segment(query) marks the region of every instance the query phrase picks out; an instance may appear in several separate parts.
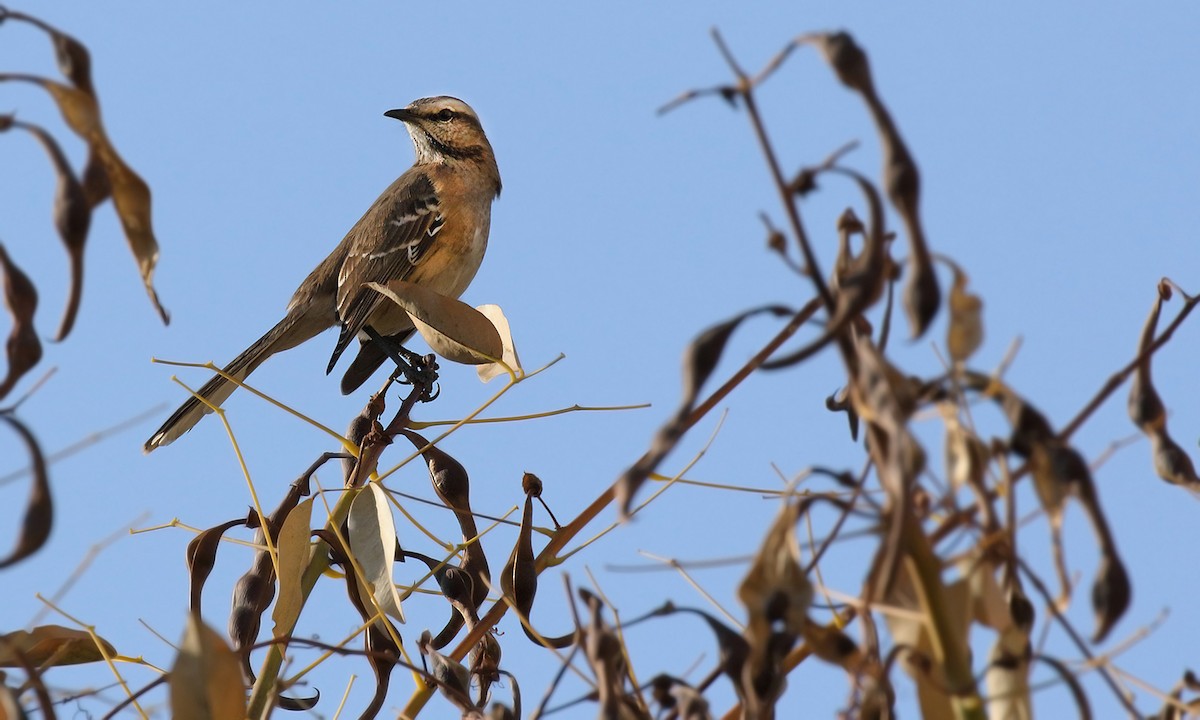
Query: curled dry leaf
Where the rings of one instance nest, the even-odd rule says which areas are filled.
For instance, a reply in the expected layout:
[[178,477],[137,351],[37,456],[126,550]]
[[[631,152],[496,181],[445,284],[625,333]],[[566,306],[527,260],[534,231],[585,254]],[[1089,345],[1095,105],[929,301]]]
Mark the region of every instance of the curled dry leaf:
[[20,667],[26,664],[36,667],[49,667],[99,662],[117,655],[116,649],[104,639],[82,630],[55,625],[42,625],[28,631],[22,630],[0,635],[0,667]]
[[385,492],[377,483],[371,482],[359,490],[351,505],[348,516],[348,540],[355,559],[363,572],[365,581],[381,611],[403,623],[404,616],[392,573],[397,538],[393,515]]
[[50,534],[53,524],[53,504],[45,460],[39,445],[28,428],[9,413],[0,413],[0,419],[11,426],[21,437],[29,453],[32,479],[32,485],[21,527],[20,535],[14,548],[8,555],[0,559],[0,568],[11,566],[36,552],[44,545]]
[[10,259],[4,246],[0,243],[0,267],[3,271],[5,301],[13,322],[7,341],[6,348],[8,367],[6,375],[0,383],[0,400],[7,396],[22,376],[35,366],[42,358],[42,345],[33,323],[38,301],[37,291],[29,277]]
[[438,355],[453,362],[477,365],[495,362],[503,357],[504,345],[499,333],[487,316],[458,300],[442,295],[420,285],[396,279],[385,285],[367,282],[366,286],[382,294],[400,306],[409,316],[421,336]]
[[104,130],[96,98],[90,93],[80,89],[28,74],[0,73],[0,81],[18,81],[32,83],[46,90],[54,100],[67,124],[89,147],[89,161],[84,173],[83,190],[91,206],[106,198],[104,184],[96,175],[102,170],[130,248],[137,263],[144,286],[154,307],[165,324],[169,322],[169,316],[161,304],[153,284],[153,277],[159,254],[159,246],[152,230],[150,189],[144,180],[121,158]]
[[495,328],[501,339],[503,350],[501,359],[503,364],[494,362],[477,366],[476,370],[481,381],[486,383],[495,377],[509,374],[505,366],[515,372],[521,373],[522,369],[512,336],[508,320],[499,305],[489,304],[479,306],[475,308],[490,321]]
[[211,720],[215,718],[243,718],[246,714],[246,696],[237,654],[227,646],[221,637],[203,622],[197,614],[191,612],[179,652],[169,675],[171,715],[176,720]]

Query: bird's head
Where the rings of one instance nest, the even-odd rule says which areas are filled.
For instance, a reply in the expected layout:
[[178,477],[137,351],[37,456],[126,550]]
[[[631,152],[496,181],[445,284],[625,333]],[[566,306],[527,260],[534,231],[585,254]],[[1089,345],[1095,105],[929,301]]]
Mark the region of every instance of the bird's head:
[[[384,115],[404,122],[414,142],[417,164],[428,163],[453,164],[467,162],[479,163],[495,172],[494,154],[476,113],[466,102],[450,96],[439,96],[415,100],[406,107],[387,111]],[[498,172],[496,172],[498,193]]]

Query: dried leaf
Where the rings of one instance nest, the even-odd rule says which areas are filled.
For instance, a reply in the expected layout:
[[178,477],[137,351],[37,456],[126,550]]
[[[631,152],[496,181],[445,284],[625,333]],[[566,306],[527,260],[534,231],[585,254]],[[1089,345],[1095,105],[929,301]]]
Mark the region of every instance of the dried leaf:
[[[508,320],[499,305],[489,304],[479,306],[475,308],[492,323],[501,338],[503,348],[502,359],[503,363],[516,372],[521,373],[521,364],[515,348]],[[486,383],[495,377],[509,374],[504,366],[498,363],[491,363],[477,366],[477,373],[481,381]]]
[[314,499],[310,498],[299,504],[289,512],[275,541],[278,553],[278,593],[272,615],[274,622],[273,636],[285,635],[293,627],[303,606],[302,578],[310,559],[310,523]]
[[956,265],[951,263],[954,277],[948,301],[950,313],[947,342],[948,353],[954,363],[963,363],[979,348],[983,341],[982,312],[982,300],[976,295],[967,292],[966,288],[968,281],[966,274]]
[[763,542],[738,590],[739,599],[749,612],[745,634],[751,650],[751,662],[765,665],[773,654],[782,650],[786,652],[803,631],[807,620],[807,610],[812,598],[812,587],[800,564],[800,549],[795,533],[799,503],[784,505],[765,536]]
[[124,162],[104,131],[95,97],[87,92],[40,77],[24,74],[0,73],[0,81],[19,81],[32,83],[46,90],[55,101],[68,126],[89,145],[89,160],[83,183],[84,192],[91,204],[102,193],[103,187],[99,180],[93,179],[96,173],[93,167],[99,162],[110,185],[114,204],[149,297],[164,323],[169,323],[169,317],[159,300],[153,285],[153,276],[159,253],[158,245],[152,230],[150,191],[144,180]]
[[984,478],[989,460],[989,451],[985,443],[958,421],[957,408],[953,403],[942,403],[940,407],[945,423],[945,473],[955,491],[967,486],[977,491],[984,490]]
[[0,384],[0,400],[8,395],[21,377],[36,365],[42,357],[42,345],[33,323],[38,299],[36,288],[28,277],[9,257],[4,246],[0,243],[0,267],[3,271],[5,301],[13,322],[6,345],[8,366],[7,374]]
[[26,664],[36,667],[49,667],[99,662],[117,655],[116,649],[104,639],[82,630],[55,625],[42,625],[28,631],[22,630],[0,635],[0,667],[20,667]]
[[495,362],[503,357],[504,345],[499,333],[488,317],[460,301],[437,293],[417,284],[395,279],[386,285],[367,282],[366,286],[382,294],[400,306],[409,316],[419,333],[438,355],[453,362],[478,365]]
[[393,515],[385,493],[378,483],[371,482],[361,489],[351,505],[348,517],[349,544],[356,560],[364,574],[364,579],[381,610],[399,621],[405,622],[399,596],[394,584],[392,573],[397,538]]
[[816,656],[825,661],[836,665],[852,673],[857,673],[862,666],[864,658],[860,648],[845,632],[833,625],[826,626],[809,621],[804,624],[803,635],[806,644]]
[[[40,447],[30,431],[19,421],[9,413],[0,413],[0,419],[9,424],[21,437],[29,453],[32,479],[32,485],[24,516],[21,525],[21,532],[15,547],[6,557],[0,558],[0,568],[9,567],[38,551],[45,543],[49,536],[53,525],[53,504],[45,461]],[[0,254],[4,250],[0,246]]]
[[169,315],[160,302],[153,284],[153,276],[159,256],[159,247],[152,230],[150,189],[143,179],[129,167],[105,139],[99,150],[111,187],[112,197],[128,243],[137,263],[144,286],[153,305],[165,325],[169,323]]
[[171,715],[176,720],[210,720],[232,718],[244,718],[246,714],[246,696],[237,654],[230,649],[219,635],[206,624],[193,612],[189,617],[183,641],[170,674],[170,693]]

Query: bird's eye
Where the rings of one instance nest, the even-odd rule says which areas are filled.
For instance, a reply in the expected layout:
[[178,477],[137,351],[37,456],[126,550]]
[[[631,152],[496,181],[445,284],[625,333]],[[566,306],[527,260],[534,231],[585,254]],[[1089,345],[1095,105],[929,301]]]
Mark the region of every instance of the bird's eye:
[[444,122],[451,120],[454,116],[454,112],[447,108],[438,112],[434,117],[438,120]]

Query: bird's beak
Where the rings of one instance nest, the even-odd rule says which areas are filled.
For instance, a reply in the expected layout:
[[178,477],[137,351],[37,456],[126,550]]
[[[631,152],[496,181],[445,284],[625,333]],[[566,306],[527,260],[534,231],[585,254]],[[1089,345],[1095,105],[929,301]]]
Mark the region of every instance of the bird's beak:
[[417,119],[417,115],[407,108],[401,108],[399,109],[393,109],[384,113],[385,116],[399,120],[406,123]]

